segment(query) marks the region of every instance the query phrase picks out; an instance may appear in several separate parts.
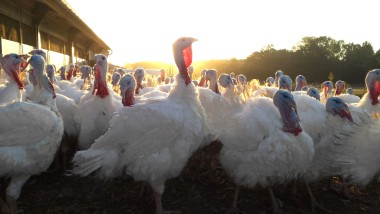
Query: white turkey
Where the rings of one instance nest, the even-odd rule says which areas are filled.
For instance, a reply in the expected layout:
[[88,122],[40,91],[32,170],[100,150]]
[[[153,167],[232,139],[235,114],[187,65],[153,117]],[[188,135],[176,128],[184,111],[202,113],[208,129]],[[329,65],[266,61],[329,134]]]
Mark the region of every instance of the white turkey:
[[46,71],[47,75],[49,78],[50,82],[54,83],[55,82],[57,81],[55,76],[56,70],[56,69],[55,65],[51,64],[47,64],[46,67]]
[[312,97],[313,97],[319,101],[320,101],[320,93],[318,89],[314,87],[311,87],[310,89],[309,87],[306,94]]
[[60,67],[58,71],[59,73],[60,79],[58,80],[66,80],[66,65],[65,67],[64,65]]
[[280,89],[287,90],[290,92],[292,88],[292,79],[287,75],[283,75],[283,72],[281,71],[277,71],[275,75],[277,79],[275,80],[275,84],[270,87],[266,86],[262,87],[252,92],[252,97],[266,97],[273,98],[274,94]]
[[240,111],[240,107],[242,107],[243,101],[240,96],[238,96],[235,92],[234,85],[231,76],[228,74],[226,74],[224,73],[220,75],[218,81],[220,85],[223,89],[222,88],[221,93],[226,103],[227,101],[227,105],[231,112],[236,112]]
[[285,74],[282,72],[284,71],[279,70],[275,72],[274,86],[277,87],[279,86],[278,82],[280,77]]
[[207,86],[206,81],[206,75],[205,77],[207,69],[205,69],[201,71],[200,74],[200,78],[198,82],[199,82],[198,85],[200,87],[205,87]]
[[122,105],[121,100],[115,100],[115,99],[112,93],[112,89],[109,89],[106,81],[106,77],[108,66],[107,57],[101,54],[94,55],[96,60],[95,77],[94,86],[92,92],[88,92],[86,100],[81,99],[80,103],[76,112],[74,118],[80,130],[79,137],[78,141],[80,149],[87,149],[93,144],[95,139],[96,139],[102,135],[107,131],[109,126],[109,122],[112,117],[113,113],[123,106]]
[[341,80],[337,80],[339,81],[336,81],[335,85],[335,89],[334,96],[338,96],[342,94],[345,86],[345,82]]
[[[220,81],[223,83],[225,88],[228,88],[224,92],[224,97],[220,93],[219,88],[217,80],[217,72],[214,68],[206,71],[205,78],[208,83],[208,88],[198,87],[199,97],[201,103],[205,110],[208,120],[210,127],[210,132],[209,140],[216,140],[220,134],[224,131],[225,127],[224,121],[228,120],[233,112],[237,110],[237,102],[231,101],[234,99],[241,101],[240,96],[234,93],[234,88],[231,77],[226,74],[221,75]],[[228,101],[225,96],[230,96]],[[233,96],[230,95],[232,90]]]
[[366,89],[367,87],[367,93],[365,93],[357,105],[359,107],[367,110],[371,113],[373,113],[380,114],[380,106],[378,96],[379,98],[380,92],[380,69],[374,69],[370,71],[369,71],[365,79]]
[[339,97],[345,101],[345,103],[349,104],[356,103],[360,102],[360,97],[354,94],[354,90],[351,88],[347,88],[345,94],[340,94]]
[[333,96],[333,92],[332,91],[333,87],[333,83],[330,81],[326,81],[322,83],[321,86],[320,100],[322,103],[326,103],[327,99]]
[[75,174],[86,176],[95,171],[99,177],[108,178],[116,175],[125,167],[125,173],[133,176],[135,180],[148,182],[154,191],[156,206],[156,213],[163,213],[161,202],[161,196],[164,191],[166,179],[178,176],[192,154],[201,145],[206,134],[206,123],[204,110],[200,103],[195,87],[191,83],[187,70],[192,60],[191,45],[196,39],[188,37],[181,37],[173,43],[173,50],[174,58],[179,70],[176,84],[167,98],[146,100],[145,102],[128,107],[121,108],[112,120],[109,131],[99,138],[95,142],[87,151],[78,151],[74,158],[74,162],[76,166],[73,170]]
[[270,87],[274,84],[275,80],[273,77],[268,77],[265,82],[265,85],[268,87]]
[[318,181],[329,176],[335,175],[337,173],[337,169],[331,166],[334,158],[335,153],[333,152],[334,144],[340,141],[343,142],[349,135],[342,135],[342,133],[346,133],[351,131],[350,127],[346,128],[347,123],[352,123],[353,119],[350,112],[349,107],[345,104],[343,100],[338,97],[334,97],[328,98],[326,104],[323,104],[318,100],[307,95],[300,95],[298,96],[294,96],[298,110],[298,114],[302,123],[302,126],[307,133],[312,137],[315,147],[315,152],[311,163],[303,177],[303,179],[306,183],[311,199],[313,207],[323,208],[316,201],[309,187],[309,183]]
[[117,92],[119,91],[118,86],[121,76],[120,73],[116,72],[115,71],[112,75],[111,83],[112,85],[113,91]]
[[49,167],[58,148],[63,134],[63,123],[55,103],[55,96],[54,89],[50,83],[47,76],[43,74],[45,66],[43,56],[35,55],[28,61],[33,68],[33,72],[36,78],[37,86],[32,89],[37,90],[33,95],[33,102],[15,102],[4,105],[0,105],[0,160],[1,164],[0,171],[0,177],[11,177],[10,182],[6,189],[6,202],[0,202],[0,206],[3,212],[17,213],[17,205],[16,201],[19,197],[23,186],[30,176],[41,173]]
[[281,75],[278,80],[278,85],[279,89],[287,90],[287,91],[291,92],[292,90],[292,84],[293,82],[291,78],[287,75]]
[[20,64],[25,62],[25,57],[24,55],[12,54],[6,54],[1,60],[1,65],[6,74],[8,78],[8,81],[3,88],[0,89],[0,104],[8,103],[10,102],[17,101],[21,101],[22,99],[22,95],[20,90],[24,90],[24,84],[20,78],[19,76],[20,72]]
[[279,207],[273,194],[272,189],[273,185],[296,179],[306,171],[312,159],[314,152],[314,147],[312,139],[307,133],[303,131],[299,121],[296,104],[290,92],[283,90],[278,90],[274,96],[273,100],[265,97],[258,97],[250,100],[246,103],[241,111],[237,113],[227,121],[228,128],[220,138],[223,143],[223,147],[219,157],[224,169],[233,179],[237,185],[237,187],[232,207],[237,208],[237,199],[240,186],[247,186],[253,188],[259,185],[267,189],[271,198],[273,212],[279,212]]
[[297,75],[296,80],[296,84],[295,91],[301,91],[306,84],[307,84],[305,76],[301,75]]

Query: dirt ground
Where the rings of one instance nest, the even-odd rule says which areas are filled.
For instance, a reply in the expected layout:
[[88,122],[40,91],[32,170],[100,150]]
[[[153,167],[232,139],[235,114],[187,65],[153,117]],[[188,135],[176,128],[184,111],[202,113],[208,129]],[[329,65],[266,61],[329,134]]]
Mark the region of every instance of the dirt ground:
[[[66,175],[52,171],[48,171],[39,175],[31,177],[24,187],[18,202],[19,212],[27,214],[56,213],[105,214],[128,213],[142,214],[155,212],[154,200],[149,189],[142,197],[138,198],[142,183],[134,181],[131,177],[125,176],[108,181],[103,181],[90,177],[85,178]],[[210,214],[227,213],[231,205],[235,186],[215,159],[213,167],[204,160],[204,153],[198,151],[189,162],[179,177],[168,180],[166,184],[166,188],[162,198],[164,209],[173,213],[199,214],[204,213]],[[317,183],[312,184],[311,188],[317,200],[331,213],[380,213],[380,184],[375,181],[363,189],[359,194],[355,188],[352,193],[353,198],[348,199],[343,196],[339,184],[335,185],[338,190],[333,191],[330,187],[330,178]],[[283,213],[327,213],[320,210],[312,210],[306,188],[304,184],[298,182],[297,195],[293,196],[283,186],[275,187],[274,191]],[[238,201],[239,213],[256,213],[260,214],[271,213],[269,196],[266,190],[259,187],[254,189],[242,188]]]

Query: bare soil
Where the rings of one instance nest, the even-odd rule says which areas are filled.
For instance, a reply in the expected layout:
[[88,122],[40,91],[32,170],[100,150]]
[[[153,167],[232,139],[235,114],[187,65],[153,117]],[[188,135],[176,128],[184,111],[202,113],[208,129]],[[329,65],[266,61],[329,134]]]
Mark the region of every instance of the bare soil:
[[[136,182],[130,177],[125,175],[108,181],[102,181],[92,177],[85,177],[69,176],[52,170],[30,178],[24,187],[18,202],[19,212],[27,214],[53,213],[76,213],[85,214],[89,213],[110,214],[119,213],[136,214],[155,213],[154,201],[150,190],[146,191],[142,197],[138,198],[142,184],[141,182]],[[221,213],[227,213],[231,205],[235,187],[234,183],[223,170],[217,160],[213,160],[211,164],[207,162],[203,152],[199,151],[192,158],[179,176],[167,181],[165,191],[162,197],[164,209],[173,213],[197,214],[202,213],[216,214]],[[311,189],[319,203],[332,213],[352,214],[357,213],[380,213],[380,184],[375,181],[360,191],[355,188],[351,189],[352,198],[348,199],[343,196],[341,185],[337,182],[327,179],[311,185]],[[311,213],[327,213],[321,210],[312,209],[306,187],[303,183],[298,183],[297,190],[297,195],[293,196],[284,186],[275,187],[274,192],[283,213],[294,213],[298,214]],[[272,213],[269,195],[265,189],[258,187],[254,189],[242,187],[238,201],[239,213]],[[330,184],[335,185],[335,190],[330,189]]]

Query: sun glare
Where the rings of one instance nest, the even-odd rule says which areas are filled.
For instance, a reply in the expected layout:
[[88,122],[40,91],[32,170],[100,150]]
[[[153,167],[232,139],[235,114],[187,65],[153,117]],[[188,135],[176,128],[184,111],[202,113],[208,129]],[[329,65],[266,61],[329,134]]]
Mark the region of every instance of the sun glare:
[[[78,14],[112,49],[113,53],[109,58],[110,62],[120,65],[141,61],[161,61],[173,63],[171,44],[180,36],[192,36],[199,40],[193,45],[194,53],[193,60],[245,58],[269,44],[273,44],[276,49],[290,49],[306,36],[328,36],[348,42],[360,43],[367,41],[372,43],[376,51],[379,47],[377,36],[380,32],[379,28],[370,27],[375,25],[367,15],[376,12],[376,7],[369,7],[374,1],[366,2],[365,16],[358,14],[360,6],[350,3],[344,5],[326,0],[306,3],[300,0],[284,1],[272,0],[268,1],[222,0],[197,1],[170,0],[154,1],[150,0],[128,1],[109,0],[105,3],[97,0],[85,0],[79,1],[67,0]],[[337,14],[337,9],[346,12]],[[371,33],[365,33],[368,29],[371,29]],[[322,16],[319,11],[324,11]]]

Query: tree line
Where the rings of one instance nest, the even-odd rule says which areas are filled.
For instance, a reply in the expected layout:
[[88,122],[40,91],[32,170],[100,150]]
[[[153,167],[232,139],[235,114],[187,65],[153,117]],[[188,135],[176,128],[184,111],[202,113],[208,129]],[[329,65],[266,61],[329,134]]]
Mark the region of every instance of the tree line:
[[[320,83],[332,77],[332,81],[343,80],[350,84],[364,84],[364,79],[368,71],[375,68],[380,68],[380,49],[375,52],[371,43],[366,41],[361,44],[346,43],[342,40],[336,40],[330,37],[324,36],[318,37],[303,37],[301,41],[289,50],[285,49],[275,49],[273,45],[268,45],[259,51],[254,52],[245,59],[208,60],[195,62],[193,64],[196,77],[201,70],[214,68],[220,73],[227,73],[244,74],[249,79],[258,79],[263,82],[268,76],[273,76],[277,70],[281,70],[293,79],[300,74],[304,75],[310,83]],[[143,62],[125,65],[128,66],[142,66],[148,68],[154,66],[153,63]],[[174,67],[165,63],[160,63],[158,68],[165,68],[170,70]]]

